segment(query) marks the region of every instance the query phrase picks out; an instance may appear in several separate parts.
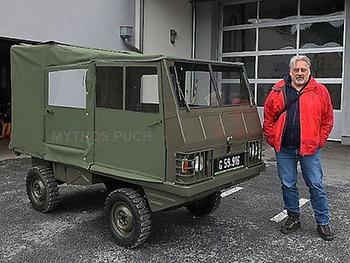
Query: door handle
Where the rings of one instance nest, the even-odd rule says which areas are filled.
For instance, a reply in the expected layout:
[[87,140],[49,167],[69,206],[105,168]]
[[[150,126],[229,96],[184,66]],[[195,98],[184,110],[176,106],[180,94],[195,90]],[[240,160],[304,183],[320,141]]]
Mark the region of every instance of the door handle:
[[162,123],[162,120],[160,120],[156,122],[149,125],[149,127],[152,127]]
[[46,112],[49,114],[54,114],[54,111],[51,109],[46,109]]

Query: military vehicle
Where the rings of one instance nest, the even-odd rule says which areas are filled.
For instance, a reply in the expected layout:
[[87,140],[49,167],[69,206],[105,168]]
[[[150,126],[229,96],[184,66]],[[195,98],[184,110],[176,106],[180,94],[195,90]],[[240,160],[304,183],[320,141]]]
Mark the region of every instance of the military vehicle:
[[12,117],[13,123],[10,147],[15,153],[31,155],[32,166],[26,177],[26,189],[31,204],[35,210],[45,213],[55,209],[59,202],[59,187],[61,183],[83,185],[104,183],[110,192],[106,200],[104,209],[106,221],[118,245],[131,248],[138,246],[150,236],[152,221],[151,214],[161,210],[185,207],[196,216],[206,216],[219,206],[222,190],[259,175],[265,168],[262,158],[262,130],[256,107],[243,64],[223,62],[173,58],[164,56],[148,56],[130,52],[92,49],[50,42],[37,45],[15,45],[11,49],[12,83]]

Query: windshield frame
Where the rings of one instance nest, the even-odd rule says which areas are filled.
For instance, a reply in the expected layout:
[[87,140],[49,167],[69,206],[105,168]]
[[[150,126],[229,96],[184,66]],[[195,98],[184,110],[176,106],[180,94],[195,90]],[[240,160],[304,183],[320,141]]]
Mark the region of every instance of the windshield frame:
[[[243,63],[238,63],[215,61],[200,61],[187,60],[175,59],[167,62],[167,71],[169,75],[169,80],[173,95],[178,109],[183,110],[189,111],[192,109],[225,108],[230,107],[239,107],[248,106],[252,107],[256,105],[254,98]],[[217,105],[194,105],[187,102],[185,98],[184,91],[182,91],[178,77],[178,74],[176,64],[180,64],[182,63],[186,64],[201,65],[206,65],[207,67],[210,78],[210,84],[214,89],[218,103]],[[247,90],[249,99],[249,104],[240,105],[228,104],[224,104],[222,101],[222,97],[219,90],[218,85],[223,79],[219,80],[221,81],[216,80],[215,75],[213,69],[213,65],[223,67],[234,68],[239,69],[240,79],[242,84],[244,84]],[[177,93],[183,94],[178,98]],[[172,74],[175,76],[175,80],[173,79]],[[176,73],[172,73],[175,69]],[[181,89],[181,91],[178,90]]]

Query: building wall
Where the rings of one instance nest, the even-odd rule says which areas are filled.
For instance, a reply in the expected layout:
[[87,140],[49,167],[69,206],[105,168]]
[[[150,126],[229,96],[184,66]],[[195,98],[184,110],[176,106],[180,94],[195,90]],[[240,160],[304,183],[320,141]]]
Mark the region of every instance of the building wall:
[[[125,25],[135,26],[135,22],[141,19],[135,17],[135,1],[129,0],[105,0],[101,1],[89,0],[62,0],[58,1],[36,0],[20,1],[2,0],[0,10],[0,37],[21,39],[37,41],[47,41],[51,40],[73,44],[87,46],[110,49],[125,49],[122,41],[119,36],[119,25]],[[143,36],[143,50],[145,54],[163,54],[188,58],[192,56],[192,7],[188,0],[136,0],[136,4],[142,2],[143,6],[143,23],[136,23],[135,32],[141,31],[140,24],[144,27]],[[221,59],[221,37],[220,30],[221,24],[220,20],[221,14],[218,1],[197,3],[196,32],[196,57],[207,59]],[[335,112],[335,127],[332,134],[333,139],[342,139],[343,143],[350,144],[350,89],[348,84],[350,80],[350,34],[345,34],[345,44],[343,72],[342,109]],[[171,29],[175,29],[177,33],[175,44],[170,44],[169,35]],[[350,28],[350,11],[346,13],[346,28]],[[350,0],[345,0],[346,10],[350,10]]]
[[219,34],[219,11],[217,3],[208,2],[197,4],[196,9],[196,51],[195,58],[206,59],[217,60],[218,56],[218,46],[219,42],[218,38]]
[[[192,7],[188,0],[144,0],[144,29],[143,40],[144,46],[143,48],[144,54],[162,54],[179,57],[187,58],[191,57],[192,39]],[[169,38],[171,29],[176,29],[177,35],[174,45],[170,43],[170,39]]]
[[[266,19],[260,24],[256,25],[256,11],[252,8],[257,1],[241,0],[238,4],[248,3],[245,10],[247,18],[245,22],[224,25],[223,13],[226,7],[226,14],[232,12],[236,14],[241,14],[239,5],[234,5],[239,1],[219,1],[198,3],[197,14],[197,37],[196,41],[197,49],[197,57],[231,61],[240,61],[245,62],[252,88],[255,92],[255,98],[259,106],[262,106],[266,95],[273,84],[281,78],[283,72],[287,72],[289,58],[297,53],[305,54],[312,53],[319,69],[317,79],[331,90],[336,107],[334,111],[335,119],[335,124],[330,137],[335,140],[341,140],[345,144],[350,144],[350,89],[347,83],[350,82],[350,55],[349,51],[350,35],[346,34],[350,27],[350,0],[345,0],[345,15],[335,12],[335,16],[325,13],[318,18],[318,14],[309,17],[299,11],[298,16],[302,16],[297,24],[293,24],[293,14],[296,18],[296,12],[298,4],[306,6],[306,1],[292,1],[280,2],[280,6],[273,6],[274,10],[283,10],[284,14],[279,17],[284,19]],[[328,23],[336,29],[345,24],[344,31],[345,40],[344,44],[331,37],[332,33],[324,26]],[[317,33],[314,28],[321,26],[325,29],[322,34],[327,43],[317,43],[316,38]],[[307,36],[295,33],[298,27],[305,32],[311,32]],[[284,43],[289,47],[279,46],[275,43]],[[217,40],[216,44],[207,40],[210,38]],[[261,117],[263,108],[259,107],[259,113]],[[295,9],[288,10],[288,4]],[[315,26],[311,30],[307,24]],[[218,35],[212,35],[214,31],[219,32]],[[345,58],[334,59],[338,55]],[[263,12],[272,13],[265,8]],[[213,10],[219,10],[215,16]],[[263,6],[266,6],[267,1],[263,1]],[[285,35],[288,30],[293,33]],[[312,46],[306,48],[305,43]],[[339,101],[340,93],[342,102]],[[213,53],[217,51],[217,57]],[[328,0],[324,2],[332,3]],[[335,46],[332,41],[336,42]],[[322,60],[318,60],[321,56]]]
[[0,11],[0,37],[14,38],[21,39],[39,41],[45,41],[52,40],[72,44],[109,49],[123,49],[124,47],[119,35],[119,27],[121,24],[134,26],[135,16],[134,1],[128,0],[105,0],[101,1],[91,0],[62,0],[58,1],[36,0],[21,1],[5,0],[1,0]]

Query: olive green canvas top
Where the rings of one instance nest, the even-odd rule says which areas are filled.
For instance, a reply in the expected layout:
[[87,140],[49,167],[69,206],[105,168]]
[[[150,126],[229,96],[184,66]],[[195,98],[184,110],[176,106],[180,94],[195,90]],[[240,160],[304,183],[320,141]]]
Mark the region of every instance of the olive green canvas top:
[[[147,56],[132,52],[124,51],[111,51],[73,46],[50,42],[38,45],[14,45],[11,49],[12,113],[12,134],[10,148],[16,152],[29,154],[38,157],[45,158],[47,151],[45,148],[45,135],[44,126],[47,102],[47,97],[46,93],[48,78],[48,71],[56,69],[83,68],[88,68],[93,62],[102,61],[156,61],[165,58],[164,56]],[[85,81],[92,83],[94,79],[88,79]],[[69,159],[69,153],[67,153],[67,159]]]
[[85,62],[96,60],[118,60],[122,59],[129,60],[133,60],[137,59],[145,61],[158,60],[165,57],[160,55],[144,55],[134,52],[119,50],[108,50],[84,47],[63,44],[52,42],[35,45],[24,44],[20,45],[12,45],[11,52],[12,62],[19,62],[19,63],[27,61],[34,65],[46,67],[49,66],[55,66],[75,64]]
[[[128,64],[150,64],[155,65],[162,60],[168,60],[195,61],[191,59],[179,59],[158,55],[146,55],[125,51],[111,51],[80,47],[61,44],[51,42],[37,45],[14,45],[11,49],[12,120],[12,130],[10,147],[13,151],[30,155],[42,159],[97,171],[100,166],[104,169],[104,173],[109,173],[106,169],[112,170],[116,167],[126,168],[122,171],[137,173],[141,179],[147,178],[154,181],[164,180],[165,172],[165,140],[163,125],[154,125],[154,123],[162,123],[162,111],[157,114],[142,114],[120,111],[118,117],[108,109],[95,109],[96,79],[95,64],[113,65]],[[85,88],[79,97],[87,100],[83,107],[77,108],[66,106],[61,107],[50,104],[49,88],[50,74],[56,71],[78,70],[86,70],[83,80]],[[118,149],[112,149],[112,145],[106,144],[102,150],[94,139],[94,132],[99,131],[96,126],[101,124],[105,133],[107,128],[100,123],[111,123],[114,122],[127,123],[127,127],[122,128],[124,132],[131,129],[138,132],[152,129],[154,141],[152,145],[140,147],[136,142],[134,146],[122,144]],[[157,164],[148,161],[138,166],[127,156],[123,156],[123,147],[127,147],[129,152],[138,153],[139,160],[144,156],[153,156]],[[130,159],[127,167],[116,165],[112,166],[102,163],[98,165],[99,155],[105,162],[110,151],[109,159],[126,163],[126,159]],[[233,63],[213,61],[212,63],[232,65]],[[71,90],[71,82],[66,86]],[[209,62],[202,60],[194,60],[198,62]],[[242,67],[243,63],[234,63]],[[106,154],[101,157],[101,150]],[[172,110],[177,111],[173,106]]]

